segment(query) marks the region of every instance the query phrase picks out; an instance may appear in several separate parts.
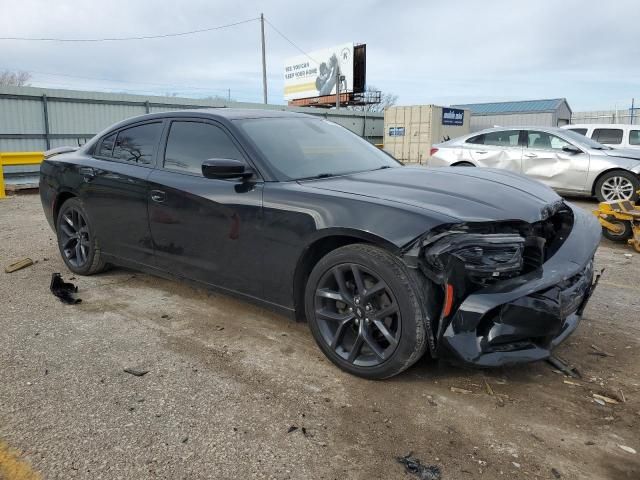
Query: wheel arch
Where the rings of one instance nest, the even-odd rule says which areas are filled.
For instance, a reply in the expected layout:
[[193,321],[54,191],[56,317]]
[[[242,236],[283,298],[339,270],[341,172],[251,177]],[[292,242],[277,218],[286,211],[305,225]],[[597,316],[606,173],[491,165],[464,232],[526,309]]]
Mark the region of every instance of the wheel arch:
[[52,207],[53,222],[54,226],[54,230],[57,230],[57,220],[59,212],[62,206],[65,202],[71,198],[77,197],[77,195],[69,191],[64,190],[58,193],[55,198]]
[[451,165],[452,166],[467,166],[476,167],[476,166],[473,162],[465,160],[463,161],[459,161]]
[[598,174],[599,175],[595,178],[591,187],[591,195],[594,196],[596,195],[596,188],[598,184],[602,177],[610,173],[619,171],[628,173],[636,177],[640,182],[640,175],[636,174],[631,171],[621,167],[612,167]]
[[293,277],[293,296],[296,321],[305,321],[304,304],[304,297],[307,280],[312,270],[319,260],[333,250],[350,244],[363,243],[377,246],[389,251],[393,254],[399,254],[400,248],[391,242],[372,233],[348,228],[335,228],[323,232],[313,238],[303,250],[297,261]]

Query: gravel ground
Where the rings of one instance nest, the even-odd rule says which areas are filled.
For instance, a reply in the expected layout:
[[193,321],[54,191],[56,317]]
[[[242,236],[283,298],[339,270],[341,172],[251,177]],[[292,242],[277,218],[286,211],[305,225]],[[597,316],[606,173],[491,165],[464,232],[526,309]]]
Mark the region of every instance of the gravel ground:
[[[0,446],[5,441],[36,474],[48,479],[255,478],[408,478],[394,457],[412,452],[425,463],[441,466],[443,479],[508,478],[640,479],[640,257],[627,247],[604,240],[597,254],[597,266],[608,268],[577,332],[557,350],[558,355],[580,368],[583,379],[568,379],[544,363],[485,371],[461,369],[425,359],[400,376],[385,382],[370,382],[341,373],[318,351],[306,326],[235,299],[119,268],[96,276],[75,278],[82,304],[65,306],[48,292],[51,272],[61,272],[67,281],[72,276],[59,257],[53,235],[44,218],[37,195],[24,195],[0,201],[0,263],[3,267],[25,256],[37,261],[36,265],[11,274],[0,273]],[[592,400],[594,393],[619,399],[621,403],[602,406]],[[150,371],[138,378],[122,371],[129,366]],[[599,356],[592,345],[611,356]],[[3,455],[0,447],[0,478]]]

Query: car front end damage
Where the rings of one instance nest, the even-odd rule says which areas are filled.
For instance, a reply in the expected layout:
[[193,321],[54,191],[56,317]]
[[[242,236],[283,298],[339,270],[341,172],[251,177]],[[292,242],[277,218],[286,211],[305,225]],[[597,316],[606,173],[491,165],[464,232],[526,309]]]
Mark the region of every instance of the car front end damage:
[[577,327],[587,302],[597,283],[598,275],[594,275],[593,257],[600,239],[600,230],[592,215],[560,201],[543,208],[539,221],[532,223],[517,221],[469,222],[442,226],[413,242],[405,251],[404,260],[422,273],[426,286],[425,304],[430,322],[428,326],[430,347],[434,356],[476,366],[487,367],[540,360],[549,357],[551,350],[569,336]]

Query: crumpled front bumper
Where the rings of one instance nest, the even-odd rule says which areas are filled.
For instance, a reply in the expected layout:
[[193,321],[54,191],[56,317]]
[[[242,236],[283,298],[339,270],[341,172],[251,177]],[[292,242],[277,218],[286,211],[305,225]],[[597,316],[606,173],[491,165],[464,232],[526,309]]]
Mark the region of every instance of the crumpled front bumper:
[[585,306],[594,288],[593,256],[600,240],[600,228],[595,218],[578,208],[573,208],[574,226],[561,248],[535,272],[501,282],[469,295],[456,310],[438,342],[437,355],[463,363],[483,367],[491,367],[540,360],[549,357],[552,348],[562,342],[577,328]]

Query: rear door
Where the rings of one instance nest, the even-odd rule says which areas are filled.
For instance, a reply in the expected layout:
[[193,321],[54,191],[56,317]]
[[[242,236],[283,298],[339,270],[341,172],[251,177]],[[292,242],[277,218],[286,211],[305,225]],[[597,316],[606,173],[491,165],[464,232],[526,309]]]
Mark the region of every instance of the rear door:
[[566,146],[576,146],[556,135],[543,131],[529,130],[526,137],[527,141],[523,156],[523,173],[555,189],[574,192],[584,192],[589,168],[589,155],[585,153],[573,153],[562,150]]
[[181,118],[171,120],[164,138],[158,168],[150,175],[149,216],[157,267],[174,274],[258,297],[262,294],[261,282],[254,280],[260,275],[263,256],[261,234],[263,182],[256,176],[248,180],[226,180],[203,178],[201,167],[205,160],[215,158],[227,158],[241,160],[253,169],[241,147],[226,128],[214,121]]
[[466,146],[469,151],[474,162],[477,166],[504,169],[519,173],[521,172],[521,165],[523,148],[520,141],[520,130],[503,130],[489,132],[472,137],[466,141]]
[[150,236],[147,211],[147,202],[149,186],[148,179],[154,166],[164,124],[163,120],[130,125],[107,135],[98,142],[92,154],[79,168],[79,172],[83,179],[81,196],[103,252],[128,260],[147,265],[153,264],[153,249]]

